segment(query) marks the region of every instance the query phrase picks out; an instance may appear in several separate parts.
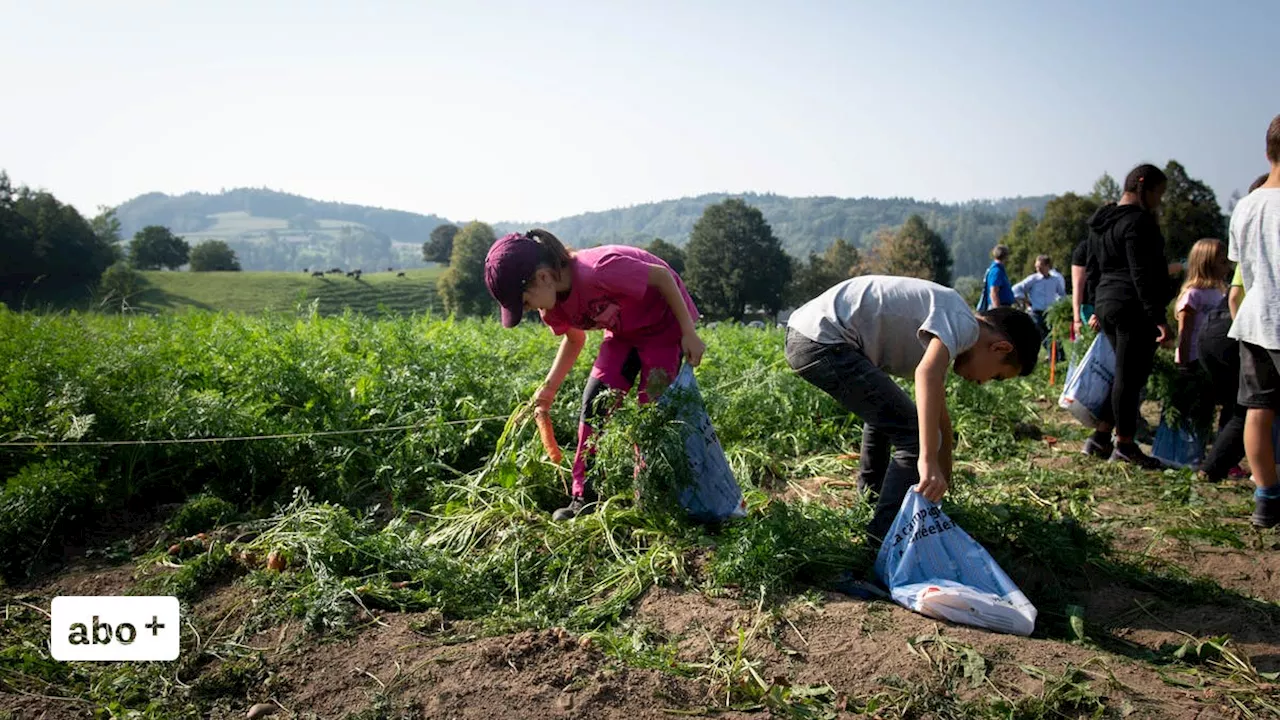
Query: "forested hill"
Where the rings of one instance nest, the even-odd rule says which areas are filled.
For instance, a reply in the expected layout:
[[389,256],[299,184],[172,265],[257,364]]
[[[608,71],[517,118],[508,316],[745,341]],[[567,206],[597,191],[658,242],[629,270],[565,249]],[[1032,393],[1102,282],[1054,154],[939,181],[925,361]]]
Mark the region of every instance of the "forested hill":
[[[543,224],[568,244],[578,247],[601,243],[644,244],[658,237],[682,246],[706,206],[734,196],[760,209],[788,253],[800,258],[823,250],[836,238],[843,238],[863,247],[870,247],[879,228],[900,226],[911,214],[919,214],[949,243],[954,259],[953,277],[980,274],[987,264],[990,249],[1008,229],[1012,218],[1020,208],[1028,208],[1038,219],[1052,195],[950,204],[924,202],[908,198],[883,198],[789,197],[773,194],[735,194],[717,193],[572,216]],[[499,223],[494,228],[499,232],[528,228],[531,224]]]
[[248,216],[277,219],[286,222],[288,227],[314,227],[322,220],[337,221],[364,226],[383,233],[398,241],[422,243],[435,227],[448,221],[440,216],[336,202],[321,201],[273,190],[256,188],[239,188],[216,194],[191,192],[175,196],[158,193],[149,193],[129,200],[116,210],[126,238],[146,225],[163,225],[180,235],[191,234],[212,228],[217,224],[217,215],[228,213],[242,213]]
[[[1051,196],[947,204],[902,198],[787,197],[773,194],[731,194],[717,193],[589,213],[538,223],[495,223],[497,232],[543,225],[574,247],[584,247],[602,243],[644,244],[659,237],[682,246],[706,206],[729,197],[739,197],[761,210],[787,251],[800,259],[822,250],[836,238],[844,238],[866,248],[880,228],[900,226],[911,214],[920,213],[953,249],[955,277],[979,274],[987,262],[988,250],[1007,230],[1016,210],[1026,207],[1039,217]],[[222,239],[236,249],[247,269],[292,270],[338,257],[337,250],[344,242],[391,265],[411,265],[414,245],[420,245],[435,227],[447,221],[438,216],[316,200],[272,190],[245,188],[214,194],[192,193],[174,196],[151,192],[122,204],[117,211],[125,239],[146,225],[164,225],[195,243],[204,238]],[[339,229],[349,227],[345,239]]]

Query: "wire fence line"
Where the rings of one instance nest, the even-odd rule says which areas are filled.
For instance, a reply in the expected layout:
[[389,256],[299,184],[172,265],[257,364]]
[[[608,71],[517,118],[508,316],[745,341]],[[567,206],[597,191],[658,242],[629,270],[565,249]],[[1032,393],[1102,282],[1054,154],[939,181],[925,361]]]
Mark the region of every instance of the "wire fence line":
[[510,416],[490,416],[481,418],[451,420],[440,422],[425,421],[409,424],[358,429],[308,431],[285,433],[216,437],[116,440],[82,440],[46,441],[38,440],[0,441],[0,448],[81,447],[168,445],[259,441],[266,440],[368,434],[403,431],[431,426],[472,424],[508,420]]

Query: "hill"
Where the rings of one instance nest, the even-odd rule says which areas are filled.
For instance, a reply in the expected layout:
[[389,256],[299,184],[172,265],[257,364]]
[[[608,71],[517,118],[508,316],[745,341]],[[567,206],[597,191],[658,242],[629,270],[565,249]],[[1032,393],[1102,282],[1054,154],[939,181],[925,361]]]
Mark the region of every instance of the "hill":
[[[271,190],[246,188],[215,194],[189,193],[175,197],[154,192],[128,201],[117,210],[125,238],[147,224],[165,225],[194,243],[209,237],[224,240],[234,248],[245,270],[299,270],[304,267],[423,267],[419,246],[435,227],[447,221],[443,217],[309,199]],[[761,209],[788,252],[801,258],[824,249],[836,238],[845,238],[864,248],[871,244],[878,229],[900,225],[912,214],[919,213],[947,240],[955,258],[954,276],[978,275],[987,263],[987,251],[1006,230],[1016,210],[1026,207],[1039,217],[1051,195],[949,204],[902,198],[789,197],[772,194],[738,194],[716,193],[582,214],[551,221],[523,223],[493,223],[498,232],[546,226],[575,248],[607,243],[644,244],[658,237],[682,245],[707,205],[736,196]]]
[[410,268],[427,266],[421,255],[421,246],[434,228],[448,221],[437,216],[342,203],[321,201],[267,189],[243,188],[212,194],[194,192],[175,196],[152,192],[127,201],[116,209],[123,237],[128,238],[146,225],[164,225],[194,244],[207,239],[223,240],[235,250],[244,270],[298,271],[306,267]]
[[[802,258],[813,252],[821,252],[836,238],[843,238],[863,247],[870,247],[879,229],[901,225],[911,214],[920,214],[948,243],[955,258],[954,276],[978,275],[986,265],[989,250],[1008,228],[1018,209],[1027,208],[1039,218],[1051,196],[1024,197],[953,204],[920,201],[908,198],[789,197],[772,194],[740,194],[714,193],[568,217],[543,224],[571,246],[582,247],[599,243],[644,244],[658,237],[682,246],[706,206],[735,196],[760,209],[789,254]],[[525,229],[532,224],[498,223],[495,228],[498,232]]]
[[253,314],[269,310],[291,310],[299,305],[316,301],[321,315],[341,315],[347,308],[362,314],[443,312],[436,294],[436,281],[442,271],[436,268],[405,271],[405,277],[397,277],[396,273],[383,272],[364,275],[358,280],[341,275],[328,275],[320,279],[301,273],[269,272],[176,272],[156,271],[144,272],[145,288],[130,302],[139,310],[154,312],[165,312],[192,308]]

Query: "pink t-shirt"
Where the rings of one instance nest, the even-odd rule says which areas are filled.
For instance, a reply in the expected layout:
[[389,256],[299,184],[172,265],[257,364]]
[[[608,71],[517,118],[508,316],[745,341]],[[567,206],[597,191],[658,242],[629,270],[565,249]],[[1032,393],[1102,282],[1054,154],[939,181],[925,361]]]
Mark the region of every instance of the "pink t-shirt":
[[[1184,362],[1195,362],[1199,355],[1199,329],[1202,325],[1205,314],[1219,305],[1224,297],[1224,293],[1220,290],[1212,288],[1190,288],[1180,296],[1175,306],[1175,314],[1188,307],[1192,308],[1196,312],[1191,318],[1190,324],[1184,324],[1184,332],[1190,332],[1189,357]],[[1181,348],[1175,351],[1175,362],[1181,364],[1185,360],[1181,356]]]
[[[679,323],[657,287],[651,287],[648,282],[649,265],[658,265],[670,269],[666,263],[656,256],[639,248],[617,245],[608,245],[576,251],[571,265],[572,283],[569,293],[550,310],[541,311],[542,320],[559,336],[571,328],[586,330],[605,329],[606,335],[641,343],[657,340],[678,342],[680,335]],[[700,316],[680,277],[672,272],[694,322]]]

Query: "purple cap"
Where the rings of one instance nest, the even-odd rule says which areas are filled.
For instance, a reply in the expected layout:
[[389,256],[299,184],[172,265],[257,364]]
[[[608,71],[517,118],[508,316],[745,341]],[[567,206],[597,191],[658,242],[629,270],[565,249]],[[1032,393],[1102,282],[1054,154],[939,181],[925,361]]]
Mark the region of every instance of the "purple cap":
[[542,256],[542,246],[535,240],[521,233],[511,233],[500,238],[491,246],[486,257],[484,278],[488,291],[501,306],[502,325],[506,328],[512,328],[520,322],[524,308],[523,294],[527,283],[537,269]]

